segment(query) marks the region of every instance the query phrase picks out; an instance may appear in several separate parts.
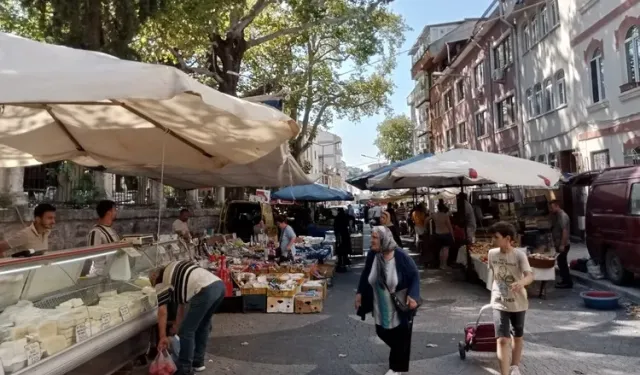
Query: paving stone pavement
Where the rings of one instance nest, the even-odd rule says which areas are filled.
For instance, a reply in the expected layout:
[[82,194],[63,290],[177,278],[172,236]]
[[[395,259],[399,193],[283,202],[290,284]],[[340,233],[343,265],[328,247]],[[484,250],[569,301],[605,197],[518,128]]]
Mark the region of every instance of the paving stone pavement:
[[[353,306],[354,290],[362,266],[357,264],[349,274],[337,274],[322,313],[314,315],[262,314],[219,314],[214,317],[214,328],[208,348],[208,368],[204,374],[317,375],[330,375],[385,374],[388,349],[376,336],[373,321],[370,317],[364,322],[354,315]],[[547,300],[531,299],[526,325],[526,345],[522,367],[522,375],[617,375],[640,374],[640,320],[630,320],[623,310],[609,312],[589,310],[583,307],[577,291],[556,290],[550,293]],[[469,352],[465,361],[460,360],[457,351],[457,342],[461,340],[464,325],[476,319],[479,309],[489,300],[489,292],[481,285],[470,284],[463,281],[459,271],[430,271],[422,271],[421,290],[425,303],[416,319],[413,336],[411,374],[449,374],[472,375],[497,374],[495,354]]]

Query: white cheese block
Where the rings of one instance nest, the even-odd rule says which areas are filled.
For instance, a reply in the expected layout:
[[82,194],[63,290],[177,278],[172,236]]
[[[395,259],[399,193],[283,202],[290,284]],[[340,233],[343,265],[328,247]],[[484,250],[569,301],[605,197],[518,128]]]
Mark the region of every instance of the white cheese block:
[[48,337],[40,340],[41,350],[46,353],[46,355],[50,356],[55,354],[59,352],[68,347],[67,340],[64,336],[58,335],[56,336]]
[[101,332],[101,322],[98,320],[91,320],[90,325],[91,336],[95,335]]
[[104,308],[101,306],[90,306],[88,312],[89,318],[93,320],[99,320],[102,315],[103,313],[104,315]]
[[110,297],[116,296],[118,295],[117,290],[110,290],[112,291],[103,292],[98,294],[98,296],[101,298],[99,299]]
[[6,360],[8,361],[2,360],[3,368],[4,372],[8,374],[14,373],[26,367],[27,361],[25,352],[11,357]]
[[24,348],[27,344],[27,340],[26,338],[22,338],[22,339],[11,341],[6,341],[0,344],[0,349],[6,348],[7,349],[11,350],[12,353],[17,354],[17,353],[24,352]]
[[74,337],[75,333],[75,326],[62,330],[58,329],[58,335],[62,335],[66,337]]
[[58,331],[57,321],[53,320],[47,320],[49,321],[44,321],[40,323],[29,326],[29,334],[34,335],[41,339],[57,335],[57,329]]
[[12,327],[8,329],[8,334],[6,339],[4,340],[9,341],[13,341],[18,340],[24,338],[29,332],[29,330],[32,326],[25,325],[23,326]]
[[58,332],[71,328],[75,326],[75,317],[71,314],[67,314],[60,316],[57,320],[57,322]]
[[135,282],[134,280],[134,285],[138,286],[139,287],[151,287],[151,285],[150,280],[146,277],[139,277]]

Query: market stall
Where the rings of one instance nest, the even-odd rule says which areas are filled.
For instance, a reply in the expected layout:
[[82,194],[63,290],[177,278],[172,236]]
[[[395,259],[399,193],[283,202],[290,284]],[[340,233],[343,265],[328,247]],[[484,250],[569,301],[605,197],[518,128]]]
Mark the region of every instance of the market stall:
[[[478,242],[461,248],[458,254],[457,263],[474,270],[479,280],[485,285],[486,289],[491,290],[493,282],[493,277],[488,268],[488,252],[493,247],[490,242]],[[550,281],[555,281],[555,258],[544,254],[529,254],[528,249],[521,247],[517,247],[516,250],[527,254],[533,271],[535,281],[540,283],[540,289],[534,292],[542,299],[546,296],[546,283]]]
[[211,239],[208,258],[199,258],[200,264],[220,277],[226,285],[226,293],[225,297],[226,311],[233,312],[300,313],[313,313],[322,311],[322,301],[327,295],[327,287],[331,285],[334,269],[332,245],[323,238],[300,237],[296,249],[296,255],[293,261],[279,264],[275,262],[275,240],[262,238],[259,242],[247,244],[238,239]]
[[[496,184],[510,186],[520,186],[547,189],[557,183],[561,176],[560,171],[547,165],[506,155],[465,149],[456,149],[411,163],[369,179],[368,186],[372,188],[387,189],[422,187],[458,187],[462,190],[468,186],[487,185]],[[485,231],[476,232],[478,243],[473,245],[465,230],[466,244],[458,253],[458,262],[464,265],[467,274],[472,280],[475,273],[482,281],[488,282],[486,255],[490,247],[490,239]],[[496,205],[499,219],[514,223],[516,228],[519,228],[515,207],[510,199],[505,199]],[[538,281],[554,280],[556,273],[537,271]],[[459,217],[465,218],[465,204],[458,205]],[[543,261],[552,262],[550,254],[537,254]],[[540,294],[543,295],[544,282]],[[536,249],[525,249],[528,251]]]
[[[94,368],[98,374],[113,371],[125,363],[146,352],[148,345],[148,336],[141,334],[155,324],[157,301],[155,291],[144,276],[150,264],[155,263],[146,252],[158,253],[158,249],[152,244],[134,247],[126,242],[95,247],[64,250],[27,258],[14,258],[0,259],[0,310],[0,360],[4,374],[66,374],[79,366],[126,341],[126,352],[121,353],[117,364],[112,360],[108,368]],[[107,257],[109,276],[86,278],[80,276],[85,261],[99,257]],[[129,262],[121,259],[138,260],[136,267]]]

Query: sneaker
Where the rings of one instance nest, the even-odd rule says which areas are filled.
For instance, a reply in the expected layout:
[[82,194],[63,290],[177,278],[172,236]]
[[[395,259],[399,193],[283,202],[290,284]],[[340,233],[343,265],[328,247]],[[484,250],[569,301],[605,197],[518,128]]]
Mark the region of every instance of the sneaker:
[[510,375],[522,375],[519,369],[519,367],[514,365],[515,366],[511,366],[510,371]]
[[203,366],[198,366],[193,368],[193,371],[196,372],[202,372],[206,370],[206,368],[203,364]]

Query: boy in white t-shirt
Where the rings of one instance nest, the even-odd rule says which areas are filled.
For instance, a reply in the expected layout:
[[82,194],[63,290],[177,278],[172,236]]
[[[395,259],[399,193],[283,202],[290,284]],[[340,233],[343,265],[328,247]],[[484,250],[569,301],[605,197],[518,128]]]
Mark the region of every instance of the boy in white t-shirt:
[[[528,305],[527,293],[525,287],[535,280],[526,254],[514,248],[512,244],[516,234],[514,226],[505,222],[497,222],[490,229],[494,245],[498,247],[489,251],[488,256],[488,267],[493,276],[493,283],[491,293],[491,300],[498,343],[497,356],[500,363],[501,375],[520,375],[519,367],[524,343],[523,339],[525,316]],[[511,363],[509,361],[509,345],[512,341]],[[513,329],[513,339],[511,335],[511,329]]]

